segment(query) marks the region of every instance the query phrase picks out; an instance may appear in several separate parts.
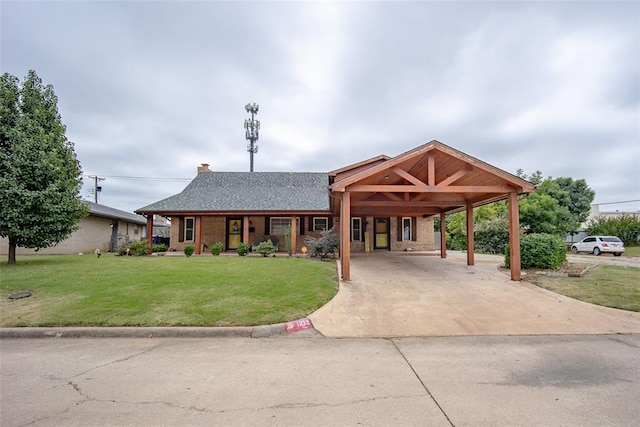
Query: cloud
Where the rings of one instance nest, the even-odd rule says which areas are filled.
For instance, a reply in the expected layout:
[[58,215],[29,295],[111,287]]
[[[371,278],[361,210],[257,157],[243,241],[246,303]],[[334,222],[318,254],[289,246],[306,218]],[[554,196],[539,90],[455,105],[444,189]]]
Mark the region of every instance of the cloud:
[[[160,182],[108,177],[193,178],[197,164],[208,162],[214,170],[241,171],[249,168],[243,125],[248,101],[260,103],[261,132],[255,170],[270,171],[329,171],[379,154],[396,155],[434,138],[510,172],[542,170],[543,175],[582,177],[597,191],[596,202],[640,199],[640,29],[637,24],[640,5],[632,2],[400,2],[38,2],[3,1],[0,5],[2,69],[22,78],[30,68],[55,87],[62,117],[86,174],[108,176],[103,185],[103,203],[129,211],[181,191],[186,181]],[[640,210],[640,203],[620,205],[622,209]]]

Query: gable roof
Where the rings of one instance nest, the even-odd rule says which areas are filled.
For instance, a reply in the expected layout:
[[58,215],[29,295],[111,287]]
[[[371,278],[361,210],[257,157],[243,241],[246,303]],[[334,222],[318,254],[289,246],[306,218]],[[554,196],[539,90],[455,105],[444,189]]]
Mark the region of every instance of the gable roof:
[[103,205],[88,201],[83,202],[88,206],[90,215],[137,224],[146,225],[147,221],[145,217],[129,212],[124,211]]
[[264,172],[226,172],[202,171],[180,193],[136,210],[137,213],[173,213],[206,212],[224,213],[243,212],[329,212],[328,177],[326,173]]
[[428,215],[439,213],[452,213],[462,209],[469,204],[475,207],[507,198],[509,193],[526,194],[535,190],[535,186],[527,181],[448,146],[438,141],[435,140],[380,163],[375,164],[356,173],[344,176],[332,183],[331,190],[336,193],[351,192],[352,214],[368,213],[397,216]]

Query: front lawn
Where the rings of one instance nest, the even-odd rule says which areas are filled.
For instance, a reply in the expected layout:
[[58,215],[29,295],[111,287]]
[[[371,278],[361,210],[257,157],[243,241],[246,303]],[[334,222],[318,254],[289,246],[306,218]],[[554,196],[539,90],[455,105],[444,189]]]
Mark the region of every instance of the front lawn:
[[523,280],[566,296],[598,305],[632,311],[640,311],[640,269],[635,267],[625,267],[605,265],[600,265],[586,273],[583,277],[564,277],[530,274],[523,276]]
[[[92,255],[52,256],[20,256],[16,265],[7,265],[6,261],[0,262],[0,327],[24,326],[248,326],[278,323],[304,317],[329,301],[338,292],[335,262],[322,262],[296,258],[196,257],[119,257],[108,254],[98,258]],[[11,300],[7,296],[24,291],[32,291],[33,297]]]

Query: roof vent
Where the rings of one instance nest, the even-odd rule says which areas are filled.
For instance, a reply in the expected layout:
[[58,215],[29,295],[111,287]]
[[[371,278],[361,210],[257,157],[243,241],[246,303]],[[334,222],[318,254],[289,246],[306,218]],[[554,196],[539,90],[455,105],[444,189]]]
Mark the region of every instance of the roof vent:
[[197,167],[197,171],[198,173],[203,172],[210,172],[209,166],[210,165],[206,163],[202,163],[201,165]]

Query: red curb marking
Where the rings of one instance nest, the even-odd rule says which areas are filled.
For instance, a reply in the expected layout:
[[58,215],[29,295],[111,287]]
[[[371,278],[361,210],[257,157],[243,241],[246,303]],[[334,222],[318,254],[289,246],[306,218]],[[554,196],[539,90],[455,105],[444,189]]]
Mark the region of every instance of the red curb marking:
[[288,334],[302,330],[314,328],[313,327],[311,320],[307,318],[285,323],[285,330]]

